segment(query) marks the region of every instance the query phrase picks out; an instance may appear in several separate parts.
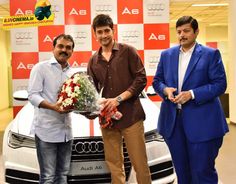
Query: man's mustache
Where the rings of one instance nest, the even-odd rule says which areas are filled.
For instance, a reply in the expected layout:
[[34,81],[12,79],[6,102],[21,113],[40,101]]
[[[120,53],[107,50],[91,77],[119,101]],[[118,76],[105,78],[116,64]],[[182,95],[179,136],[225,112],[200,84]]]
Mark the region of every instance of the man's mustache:
[[68,56],[69,55],[65,52],[61,52],[60,55],[64,54],[64,55]]
[[180,41],[185,40],[187,40],[187,38],[181,38]]

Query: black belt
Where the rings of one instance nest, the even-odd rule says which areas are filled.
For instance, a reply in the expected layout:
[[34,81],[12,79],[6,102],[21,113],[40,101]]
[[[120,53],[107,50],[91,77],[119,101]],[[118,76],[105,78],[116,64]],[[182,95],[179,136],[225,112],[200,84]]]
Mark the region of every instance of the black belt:
[[178,115],[182,113],[182,109],[176,109],[177,116]]

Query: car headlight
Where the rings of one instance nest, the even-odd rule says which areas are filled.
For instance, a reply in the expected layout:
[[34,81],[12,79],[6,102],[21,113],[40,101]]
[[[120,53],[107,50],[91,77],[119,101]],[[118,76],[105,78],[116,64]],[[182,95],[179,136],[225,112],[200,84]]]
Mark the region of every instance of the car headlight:
[[164,142],[164,138],[156,131],[158,130],[151,130],[153,131],[146,132],[145,135],[145,141],[148,142],[155,141]]
[[22,147],[35,148],[35,142],[34,138],[22,135],[23,134],[14,133],[16,132],[9,131],[8,138],[8,144],[10,147],[15,149],[18,148]]

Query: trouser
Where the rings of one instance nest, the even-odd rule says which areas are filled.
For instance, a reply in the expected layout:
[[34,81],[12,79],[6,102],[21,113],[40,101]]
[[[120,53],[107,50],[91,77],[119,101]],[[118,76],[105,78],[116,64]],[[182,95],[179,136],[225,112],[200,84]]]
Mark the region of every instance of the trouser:
[[40,169],[40,184],[66,184],[67,182],[67,175],[69,171],[70,168],[71,152],[72,141],[59,143],[53,143],[45,142],[41,140],[35,135],[35,139],[37,152],[38,161]]
[[124,167],[123,146],[123,137],[124,139],[129,156],[129,158],[136,173],[136,177],[138,184],[151,184],[151,177],[147,161],[146,149],[145,145],[144,130],[143,122],[141,120],[127,128],[121,129],[102,129],[102,133],[104,144],[105,156],[106,162],[110,170],[112,179],[112,184],[125,184],[125,174]]
[[222,144],[223,139],[222,137],[207,141],[195,143],[190,142],[187,138],[183,127],[182,114],[178,112],[174,131],[171,137],[165,140],[169,148],[175,168],[178,180],[178,184],[218,184],[218,177],[217,172],[215,168],[215,160],[218,154],[220,148]]

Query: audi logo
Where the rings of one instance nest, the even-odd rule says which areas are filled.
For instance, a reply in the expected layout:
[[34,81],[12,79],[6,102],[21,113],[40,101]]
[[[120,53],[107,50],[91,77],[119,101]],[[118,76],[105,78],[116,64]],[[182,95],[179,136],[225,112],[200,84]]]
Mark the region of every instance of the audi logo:
[[149,4],[147,5],[147,9],[150,11],[163,11],[165,8],[165,4],[161,3],[159,4]]
[[149,63],[158,63],[160,58],[159,56],[150,56],[149,59]]
[[122,34],[122,36],[128,38],[132,38],[139,37],[140,34],[139,31],[124,31]]
[[96,5],[95,10],[101,12],[105,12],[103,11],[107,12],[111,12],[112,10],[112,5]]
[[85,39],[87,37],[87,33],[85,32],[76,32],[72,33],[72,34],[75,39]]
[[104,145],[102,141],[93,141],[89,142],[85,141],[86,142],[79,142],[75,144],[75,151],[80,154],[85,153],[100,153],[104,152]]
[[24,85],[26,86],[18,86],[16,87],[16,91],[21,90],[27,90],[28,86]]
[[33,38],[32,33],[33,32],[18,32],[15,34],[15,38],[18,39],[32,39]]

